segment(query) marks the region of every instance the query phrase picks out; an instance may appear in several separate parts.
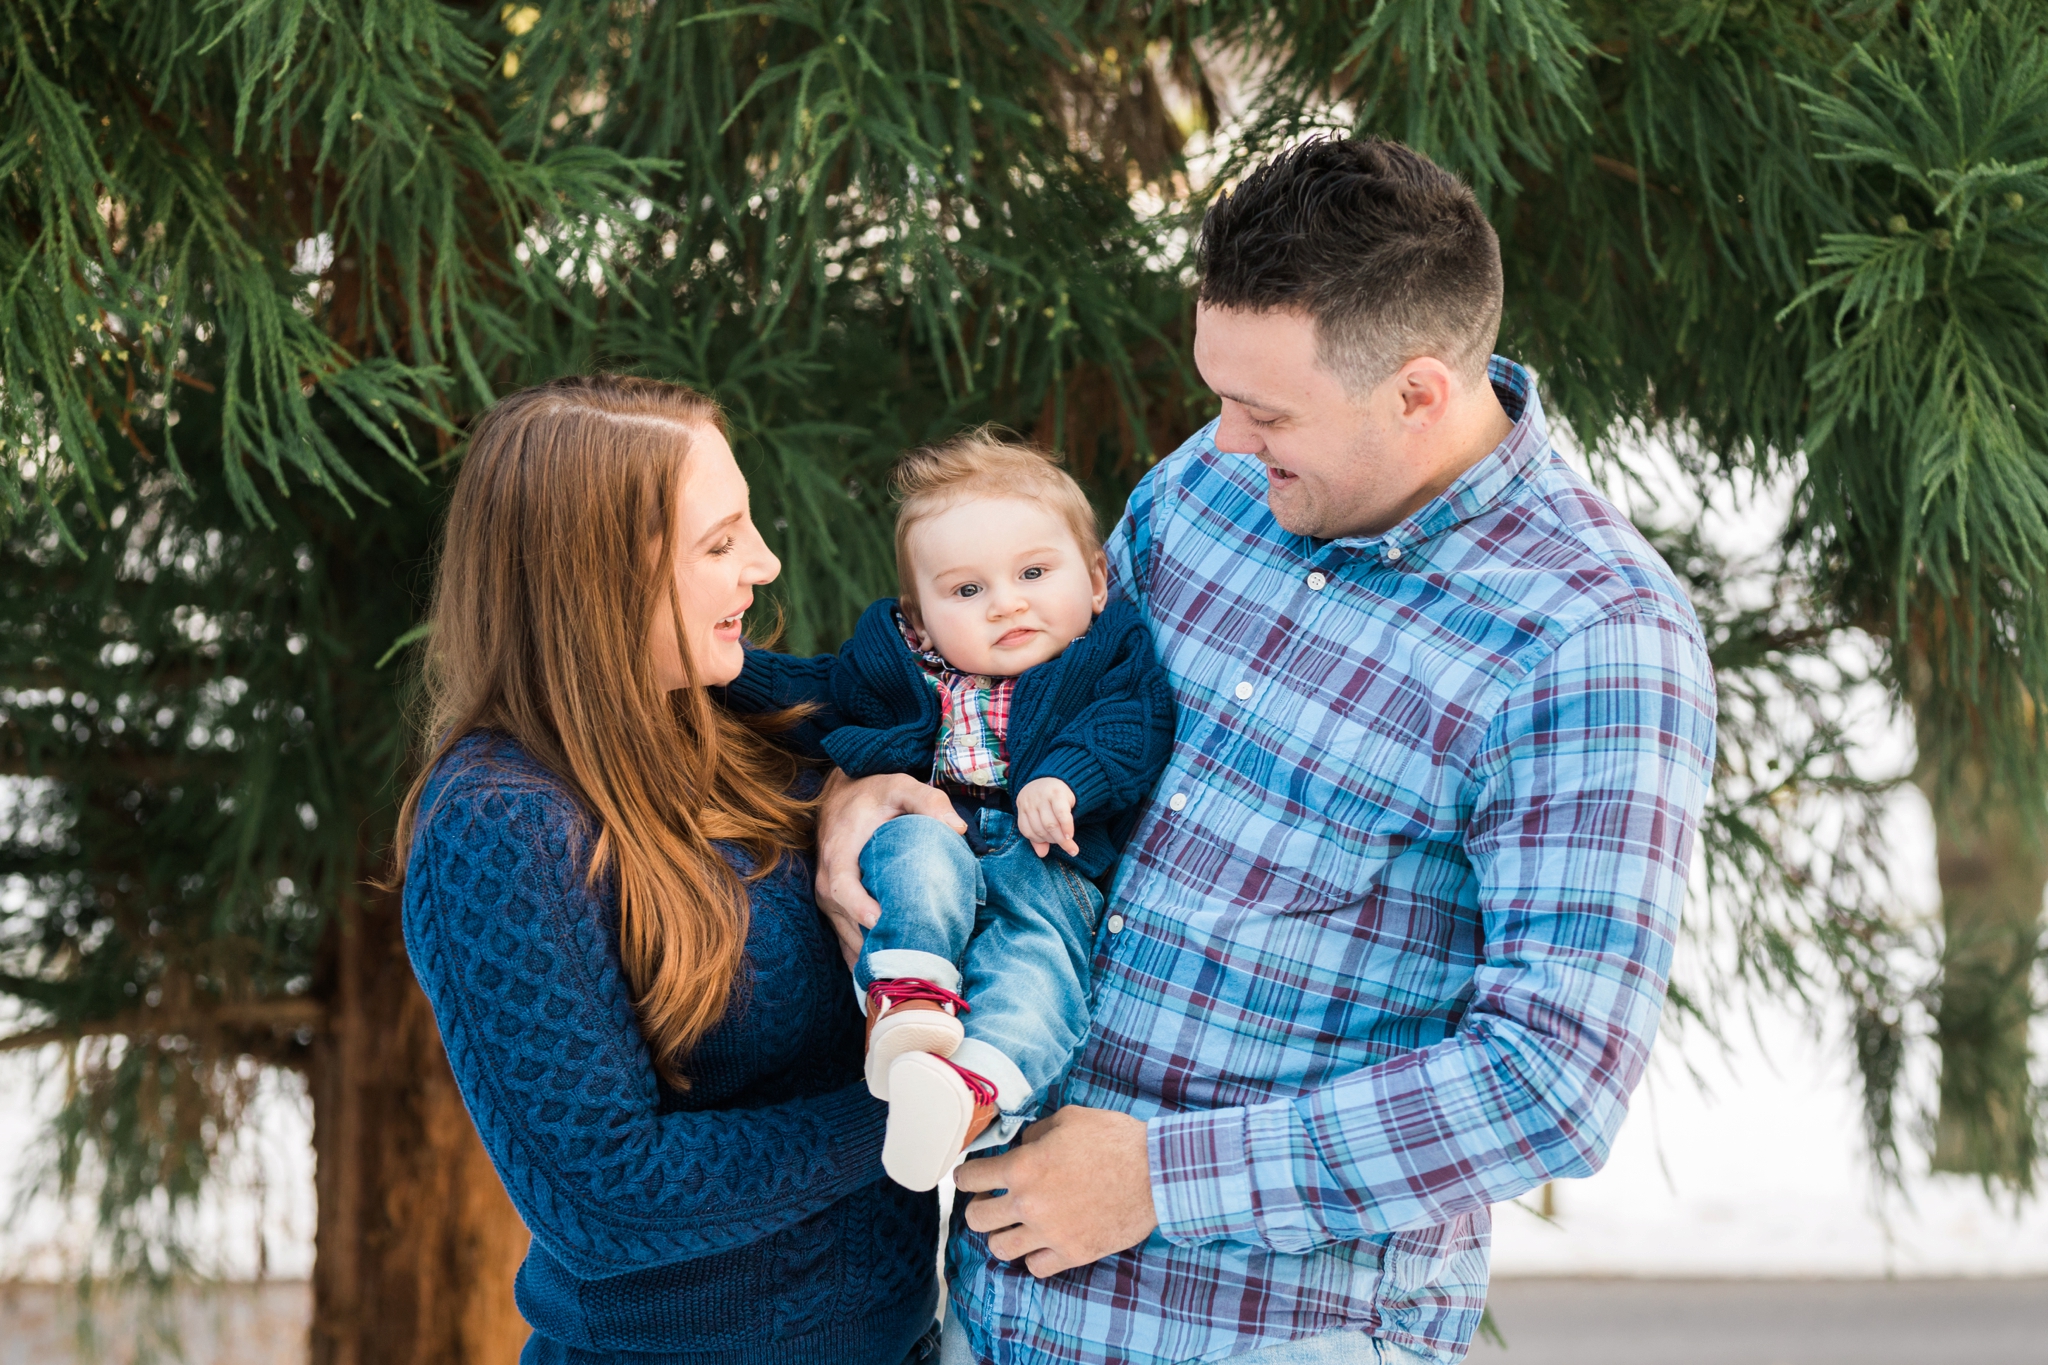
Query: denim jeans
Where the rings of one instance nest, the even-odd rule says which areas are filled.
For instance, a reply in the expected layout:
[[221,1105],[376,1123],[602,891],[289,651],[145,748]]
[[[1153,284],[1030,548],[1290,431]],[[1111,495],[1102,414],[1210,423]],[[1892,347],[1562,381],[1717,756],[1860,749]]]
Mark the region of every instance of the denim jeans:
[[1017,832],[1012,813],[986,806],[965,813],[979,821],[976,833],[988,852],[976,858],[967,840],[936,819],[911,814],[886,822],[859,856],[863,882],[882,908],[855,968],[855,984],[863,993],[875,979],[921,977],[964,996],[970,1008],[962,1016],[966,1038],[953,1060],[995,1082],[1003,1118],[975,1147],[1008,1140],[1033,1112],[1032,1107],[1066,1064],[1087,1029],[1089,965],[1102,896],[1095,886],[1054,854],[1041,859]]
[[[1429,1358],[1395,1344],[1346,1329],[1303,1338],[1228,1358],[1217,1365],[1428,1365]],[[936,1365],[977,1365],[968,1337],[949,1300],[946,1310]]]

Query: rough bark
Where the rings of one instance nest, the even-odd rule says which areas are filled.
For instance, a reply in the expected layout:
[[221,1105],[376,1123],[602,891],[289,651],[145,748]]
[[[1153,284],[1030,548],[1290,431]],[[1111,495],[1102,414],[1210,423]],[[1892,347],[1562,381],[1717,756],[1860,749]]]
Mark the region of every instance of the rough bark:
[[1935,813],[1945,943],[1935,1031],[1942,1055],[1933,1169],[2001,1180],[2021,1189],[2030,1188],[2036,1152],[2028,1034],[2033,1013],[2032,978],[2048,873],[2048,814],[1987,786],[1980,765],[1965,761],[1946,784],[1923,781]]
[[314,1106],[318,1209],[311,1362],[319,1365],[513,1365],[529,1332],[513,1304],[512,1279],[529,1240],[476,1135],[447,1065],[432,1015],[404,957],[395,897],[370,894],[345,907],[330,933],[325,981],[329,1020],[314,1046],[309,1075]]

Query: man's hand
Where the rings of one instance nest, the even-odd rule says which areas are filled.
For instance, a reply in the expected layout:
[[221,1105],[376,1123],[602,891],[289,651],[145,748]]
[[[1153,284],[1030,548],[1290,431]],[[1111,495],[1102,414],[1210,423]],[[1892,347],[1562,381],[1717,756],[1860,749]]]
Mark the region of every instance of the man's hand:
[[843,954],[850,968],[859,957],[865,930],[875,924],[880,910],[861,882],[858,861],[863,846],[881,825],[900,815],[921,814],[938,819],[964,835],[965,828],[944,792],[901,773],[852,780],[836,768],[828,777],[823,790],[817,828],[818,854],[815,881],[816,898],[839,938]]
[[958,1190],[977,1193],[965,1212],[968,1227],[988,1234],[989,1251],[1000,1260],[1023,1259],[1029,1273],[1043,1278],[1129,1248],[1145,1240],[1158,1224],[1150,1183],[1146,1123],[1114,1111],[1066,1105],[1050,1118],[1029,1126],[1011,1150],[996,1157],[965,1162],[953,1174]]
[[1050,846],[1057,845],[1070,855],[1078,856],[1079,849],[1074,837],[1073,811],[1076,798],[1070,787],[1058,778],[1041,777],[1026,784],[1015,798],[1016,823],[1020,835],[1031,842],[1037,855],[1044,858]]

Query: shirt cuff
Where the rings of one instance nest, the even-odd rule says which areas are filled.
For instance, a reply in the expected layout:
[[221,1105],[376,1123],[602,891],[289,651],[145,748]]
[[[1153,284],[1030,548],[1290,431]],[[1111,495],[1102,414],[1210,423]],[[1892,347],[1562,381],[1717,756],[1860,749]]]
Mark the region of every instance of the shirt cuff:
[[1251,1106],[1163,1115],[1148,1121],[1148,1154],[1154,1203],[1162,1237],[1181,1246],[1225,1239],[1298,1255],[1331,1239],[1311,1218],[1300,1185],[1307,1134],[1291,1098]]
[[1153,1199],[1161,1235],[1174,1244],[1191,1245],[1219,1239],[1252,1240],[1253,1208],[1245,1129],[1248,1111],[1242,1107],[1164,1115],[1148,1120],[1147,1144]]

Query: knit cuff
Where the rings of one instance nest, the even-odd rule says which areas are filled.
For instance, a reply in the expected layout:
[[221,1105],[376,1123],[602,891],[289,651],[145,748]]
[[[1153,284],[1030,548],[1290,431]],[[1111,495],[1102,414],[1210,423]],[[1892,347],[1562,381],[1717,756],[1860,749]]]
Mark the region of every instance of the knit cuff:
[[1070,745],[1063,745],[1054,750],[1030,775],[1031,780],[1050,777],[1064,782],[1073,792],[1075,799],[1073,818],[1078,822],[1101,820],[1107,815],[1114,800],[1113,787],[1101,764],[1085,752]]

